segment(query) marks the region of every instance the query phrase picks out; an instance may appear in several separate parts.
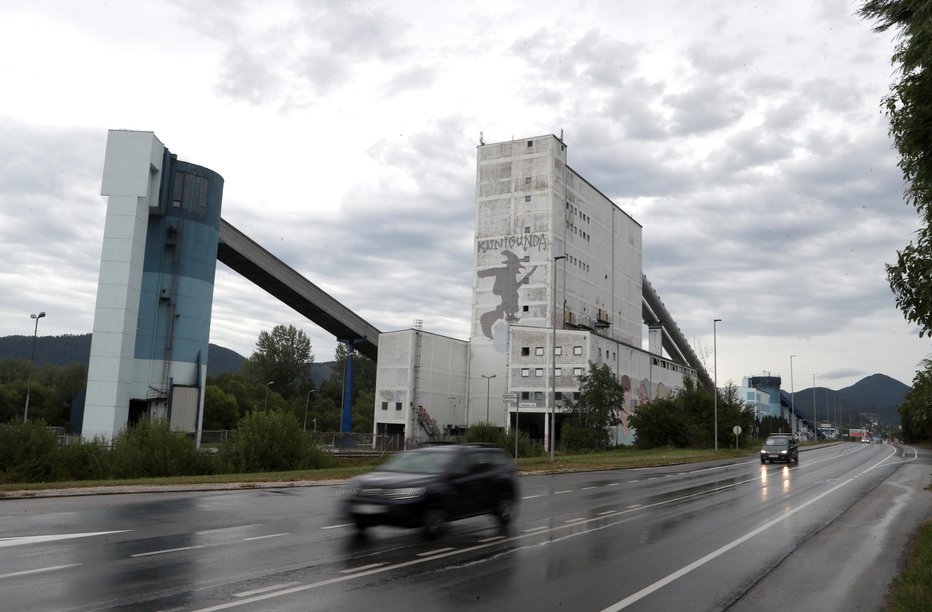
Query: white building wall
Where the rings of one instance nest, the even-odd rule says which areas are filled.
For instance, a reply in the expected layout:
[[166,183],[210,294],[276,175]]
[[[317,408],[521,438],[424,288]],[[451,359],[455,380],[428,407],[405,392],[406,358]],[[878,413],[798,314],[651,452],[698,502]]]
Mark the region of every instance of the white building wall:
[[457,428],[465,428],[467,423],[467,375],[468,343],[419,330],[409,329],[380,334],[378,367],[376,379],[374,433],[378,434],[387,425],[404,427],[404,439],[416,438],[419,442],[430,438],[429,429],[421,425],[418,418],[418,407],[424,408],[425,414],[435,422],[440,432],[446,433]]
[[126,423],[133,376],[133,362],[149,207],[158,205],[159,184],[164,146],[151,132],[111,131],[108,136],[101,194],[108,197],[102,254],[88,373],[88,381],[82,435],[90,440],[99,435],[108,440]]

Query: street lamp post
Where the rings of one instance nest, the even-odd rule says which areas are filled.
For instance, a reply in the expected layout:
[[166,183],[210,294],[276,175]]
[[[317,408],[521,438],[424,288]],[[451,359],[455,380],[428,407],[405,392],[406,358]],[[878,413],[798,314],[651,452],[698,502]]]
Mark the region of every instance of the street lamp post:
[[265,404],[264,408],[266,413],[268,412],[268,396],[269,386],[275,383],[273,382],[275,381],[270,381],[266,383],[265,400]]
[[489,410],[490,402],[490,381],[497,376],[496,374],[490,375],[484,375],[484,374],[480,377],[487,379],[487,418],[486,422],[488,423],[490,420],[490,414]]
[[792,417],[791,426],[791,431],[795,439],[796,433],[795,406],[794,390],[793,377],[793,358],[797,355],[793,354],[790,356],[791,378],[791,413]]
[[566,259],[566,254],[553,256],[553,279],[551,291],[552,291],[552,309],[551,313],[552,321],[552,344],[551,348],[552,358],[551,376],[552,388],[550,418],[550,427],[549,446],[550,460],[554,461],[555,431],[556,387],[556,330],[557,326],[556,305],[556,275],[557,261]]
[[[310,395],[316,391],[315,389],[310,389],[307,394],[305,411],[304,418],[304,424],[303,428],[306,433],[306,428],[308,409]],[[316,432],[316,426],[315,429]]]
[[722,321],[722,319],[713,319],[713,344],[714,376],[713,387],[714,423],[714,449],[718,451],[717,409],[717,396],[718,392],[717,385],[717,333],[716,324]]
[[36,347],[38,320],[46,316],[46,312],[40,312],[37,314],[31,314],[30,317],[35,320],[34,335],[32,346],[32,354],[27,381],[27,393],[25,401],[24,416],[24,423],[26,423],[28,419],[28,412],[30,397],[31,379],[31,375],[34,364]]
[[816,413],[816,395],[815,382],[816,374],[813,374],[813,414],[814,442],[818,442],[818,427]]

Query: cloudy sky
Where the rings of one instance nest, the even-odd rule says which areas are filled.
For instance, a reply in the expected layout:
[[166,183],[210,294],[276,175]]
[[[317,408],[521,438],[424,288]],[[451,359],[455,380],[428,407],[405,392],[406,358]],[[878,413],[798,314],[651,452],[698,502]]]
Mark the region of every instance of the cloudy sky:
[[[79,334],[91,331],[105,209],[100,187],[107,129],[152,130],[179,158],[212,168],[225,177],[223,217],[381,330],[408,328],[418,318],[429,331],[465,339],[469,334],[476,146],[481,132],[488,143],[563,131],[571,166],[643,225],[644,272],[712,372],[714,318],[720,318],[715,339],[719,383],[767,372],[781,376],[798,390],[815,384],[837,389],[877,372],[910,384],[917,364],[931,349],[896,308],[883,270],[917,227],[916,214],[902,200],[903,185],[879,102],[894,77],[891,36],[876,34],[854,15],[859,3],[842,0],[590,1],[388,1],[138,2],[7,0],[0,5],[0,335],[33,334],[32,312],[47,311],[39,335]],[[291,323],[309,333],[318,362],[332,359],[335,343],[329,336],[219,263],[211,341],[249,356],[260,330]]]

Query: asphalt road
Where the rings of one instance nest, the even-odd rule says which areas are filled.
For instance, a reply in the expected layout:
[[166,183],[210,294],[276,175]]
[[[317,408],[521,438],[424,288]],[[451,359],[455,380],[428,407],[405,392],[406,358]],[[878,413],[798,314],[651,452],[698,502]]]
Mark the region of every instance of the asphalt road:
[[922,489],[930,483],[932,456],[928,451],[882,445],[841,444],[802,452],[799,466],[760,465],[757,459],[656,468],[522,477],[518,520],[508,531],[500,531],[491,518],[481,517],[454,523],[442,539],[426,542],[418,532],[379,526],[360,538],[338,513],[333,485],[268,489],[0,499],[0,609],[19,610],[383,610],[791,610],[882,609],[889,579],[899,571],[909,537],[923,519],[932,516],[932,493]]

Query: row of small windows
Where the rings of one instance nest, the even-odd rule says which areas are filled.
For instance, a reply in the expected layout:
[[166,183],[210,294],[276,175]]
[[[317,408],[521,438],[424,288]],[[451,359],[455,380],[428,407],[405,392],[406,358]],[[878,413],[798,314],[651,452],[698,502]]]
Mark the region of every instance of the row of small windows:
[[[533,400],[536,401],[541,401],[545,398],[543,392],[539,391],[529,392],[531,391],[522,391],[519,398],[523,401]],[[575,400],[578,400],[580,396],[580,392],[575,392],[565,395],[570,396]],[[564,396],[563,392],[557,391],[555,394],[555,400],[562,400]]]
[[208,180],[207,178],[184,172],[176,171],[173,178],[173,184],[172,203],[174,207],[183,207],[189,211],[197,211],[203,213],[207,205]]
[[[389,402],[385,401],[384,400],[381,404],[381,409],[384,410],[388,410],[388,408]],[[399,411],[402,410],[402,402],[395,402],[395,410]]]
[[574,234],[579,236],[587,241],[591,241],[591,235],[581,230],[575,225],[569,221],[566,221],[566,226],[568,230]]
[[577,208],[576,206],[572,205],[568,202],[566,202],[566,210],[571,212],[577,216],[581,218],[588,223],[591,221],[591,218],[586,214]]
[[[583,367],[573,367],[573,376],[579,376],[583,375],[584,371]],[[534,373],[534,377],[544,377],[544,368],[535,368]],[[521,368],[521,377],[530,377],[530,368]],[[561,366],[554,369],[555,376],[562,376],[563,374]]]
[[583,262],[577,258],[571,255],[566,256],[568,262],[587,272],[590,270],[589,264]]
[[[580,356],[583,354],[583,346],[573,346],[573,355]],[[521,356],[530,356],[531,352],[531,347],[527,346],[523,346],[521,349]],[[539,346],[534,348],[534,354],[537,356],[544,356],[544,347]],[[554,355],[559,357],[562,353],[562,347],[558,346],[554,350]]]

